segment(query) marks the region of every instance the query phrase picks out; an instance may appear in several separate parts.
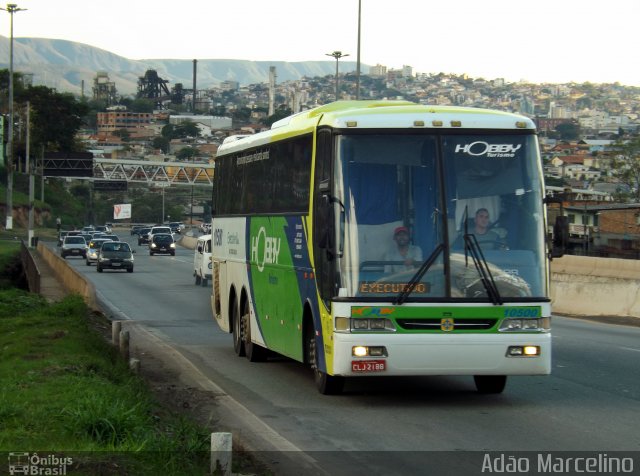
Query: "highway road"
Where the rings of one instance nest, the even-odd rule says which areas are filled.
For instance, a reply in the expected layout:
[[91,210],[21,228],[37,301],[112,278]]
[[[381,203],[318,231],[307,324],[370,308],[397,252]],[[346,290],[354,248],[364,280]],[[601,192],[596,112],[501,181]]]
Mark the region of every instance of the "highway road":
[[95,285],[101,299],[113,308],[112,317],[134,320],[182,354],[205,376],[266,424],[285,441],[309,455],[317,465],[317,474],[430,474],[426,469],[446,470],[450,474],[480,474],[485,452],[586,452],[611,456],[621,451],[635,452],[635,472],[640,469],[640,328],[559,317],[553,318],[553,375],[541,377],[511,377],[502,395],[477,395],[472,377],[366,378],[348,381],[341,396],[323,396],[316,391],[310,371],[302,365],[284,358],[274,358],[264,363],[252,363],[234,354],[231,336],[220,331],[210,315],[209,288],[196,286],[192,273],[193,251],[178,246],[176,256],[149,256],[146,246],[140,247],[128,236],[122,236],[136,249],[134,273],[110,272],[98,273],[79,259],[69,259],[68,263],[87,276]]

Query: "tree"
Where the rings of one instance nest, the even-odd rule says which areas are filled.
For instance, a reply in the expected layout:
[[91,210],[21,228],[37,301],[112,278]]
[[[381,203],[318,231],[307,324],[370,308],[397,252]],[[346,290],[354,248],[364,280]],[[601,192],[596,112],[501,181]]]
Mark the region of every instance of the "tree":
[[634,202],[640,202],[640,137],[635,137],[634,139],[627,142],[619,141],[614,145],[612,165],[613,169],[612,173],[615,178],[628,189],[627,200],[629,199]]
[[161,131],[162,136],[170,140],[178,138],[199,137],[200,133],[199,129],[195,123],[191,121],[185,121],[181,123],[176,125],[172,124],[168,124],[163,127]]
[[42,146],[49,151],[74,151],[83,150],[82,144],[77,143],[75,137],[77,132],[84,124],[84,118],[89,111],[89,107],[85,104],[77,101],[71,93],[58,93],[54,90],[43,86],[36,86],[24,89],[15,96],[17,101],[24,104],[29,100],[31,107],[31,122],[32,126],[31,135],[32,145],[36,147]]
[[192,147],[185,147],[176,152],[176,158],[179,160],[189,160],[196,156],[197,154],[197,149],[196,149]]
[[560,140],[577,140],[580,136],[580,127],[578,123],[574,122],[569,122],[567,123],[561,123],[556,126],[556,131],[558,132]]
[[289,116],[293,113],[291,109],[283,105],[280,105],[273,115],[263,119],[262,123],[269,127],[275,122]]
[[165,154],[169,152],[170,144],[170,140],[167,138],[163,136],[158,136],[160,137],[155,137],[152,142],[153,147],[156,149],[160,149]]

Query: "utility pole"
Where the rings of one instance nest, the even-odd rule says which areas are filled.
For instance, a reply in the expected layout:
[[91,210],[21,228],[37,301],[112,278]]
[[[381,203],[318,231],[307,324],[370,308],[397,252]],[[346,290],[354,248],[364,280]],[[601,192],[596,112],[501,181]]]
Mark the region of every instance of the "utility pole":
[[360,100],[360,74],[361,62],[360,58],[361,46],[361,0],[358,0],[358,28],[357,37],[358,35],[357,42],[357,59],[356,82],[356,100]]
[[14,115],[14,108],[13,97],[14,93],[13,62],[13,14],[19,11],[23,11],[27,9],[18,8],[16,4],[7,4],[6,8],[0,7],[0,10],[7,11],[10,15],[10,33],[9,88],[9,121],[7,151],[7,187],[6,210],[6,223],[5,225],[7,230],[13,229],[13,170],[14,166],[13,159],[13,137]]

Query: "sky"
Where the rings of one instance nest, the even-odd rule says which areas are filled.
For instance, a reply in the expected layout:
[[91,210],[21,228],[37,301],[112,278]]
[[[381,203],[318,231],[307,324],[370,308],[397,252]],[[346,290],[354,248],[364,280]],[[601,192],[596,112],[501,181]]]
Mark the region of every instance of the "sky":
[[[413,67],[414,73],[455,73],[488,79],[503,78],[510,82],[520,81],[560,83],[572,82],[613,83],[640,86],[638,21],[640,17],[640,0],[538,0],[532,3],[513,0],[361,0],[360,60],[362,65],[383,65],[396,70],[405,65]],[[14,36],[62,39],[88,44],[130,59],[235,59],[269,61],[335,61],[325,55],[334,51],[350,54],[345,60],[358,60],[358,0],[171,0],[13,0],[20,7],[28,10],[14,13]],[[0,35],[10,37],[10,20],[7,11],[0,11]]]

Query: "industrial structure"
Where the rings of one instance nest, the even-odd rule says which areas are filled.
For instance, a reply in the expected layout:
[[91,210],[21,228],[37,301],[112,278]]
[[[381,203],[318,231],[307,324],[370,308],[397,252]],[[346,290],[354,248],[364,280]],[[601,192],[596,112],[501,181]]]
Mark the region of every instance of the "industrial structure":
[[168,80],[162,79],[155,70],[150,69],[146,71],[145,75],[143,77],[139,77],[137,98],[148,99],[154,101],[159,108],[161,108],[164,101],[171,99],[171,94],[167,86]]
[[93,99],[99,101],[104,101],[107,106],[114,105],[117,101],[117,92],[115,82],[110,81],[108,73],[105,71],[98,71],[94,79],[93,92]]

